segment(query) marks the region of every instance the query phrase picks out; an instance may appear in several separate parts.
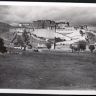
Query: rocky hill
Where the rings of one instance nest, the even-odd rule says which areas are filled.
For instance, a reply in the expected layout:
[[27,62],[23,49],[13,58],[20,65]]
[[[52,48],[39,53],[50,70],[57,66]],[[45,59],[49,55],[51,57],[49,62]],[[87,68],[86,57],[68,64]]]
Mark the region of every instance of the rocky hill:
[[3,22],[0,22],[0,34],[1,34],[5,32],[9,32],[9,30],[11,26],[11,25],[8,24]]

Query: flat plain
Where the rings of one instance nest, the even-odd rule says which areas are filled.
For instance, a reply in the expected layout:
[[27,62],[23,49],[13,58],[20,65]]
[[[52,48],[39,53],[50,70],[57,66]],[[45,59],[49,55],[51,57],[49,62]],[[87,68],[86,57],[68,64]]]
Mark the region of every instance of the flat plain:
[[17,54],[13,53],[12,54],[0,55],[0,88],[24,89],[53,89],[63,90],[75,89],[73,90],[80,89],[78,90],[96,89],[96,55],[94,52],[93,54],[89,52],[74,53],[68,52],[45,51],[43,52],[25,52],[21,54]]

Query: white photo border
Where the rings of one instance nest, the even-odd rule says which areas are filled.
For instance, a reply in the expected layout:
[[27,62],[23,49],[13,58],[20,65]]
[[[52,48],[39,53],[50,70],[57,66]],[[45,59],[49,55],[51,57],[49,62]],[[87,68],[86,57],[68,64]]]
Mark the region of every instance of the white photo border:
[[[61,94],[65,95],[63,94],[70,95],[76,95],[74,94],[78,95],[76,94],[81,95],[96,95],[96,90],[43,90],[39,89],[41,90],[37,89],[38,90],[34,89],[0,89],[0,93],[18,93],[22,94],[20,93],[27,94],[48,94],[63,95]],[[92,3],[71,3],[67,2],[69,3],[65,2],[62,3],[58,2],[24,2],[16,1],[18,2],[14,1],[16,2],[10,1],[0,1],[0,5],[8,5],[23,6],[38,6],[36,5],[43,6],[68,6],[77,7],[75,6],[84,7],[96,7],[96,4]]]

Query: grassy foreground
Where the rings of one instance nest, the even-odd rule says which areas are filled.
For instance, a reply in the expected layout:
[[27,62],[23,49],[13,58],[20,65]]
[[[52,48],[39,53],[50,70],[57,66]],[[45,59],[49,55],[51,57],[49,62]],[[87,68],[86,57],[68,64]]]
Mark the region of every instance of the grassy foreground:
[[27,52],[23,54],[8,54],[4,56],[0,55],[0,88],[6,88],[31,89],[70,89],[96,89],[96,56],[95,54],[87,53],[81,53],[78,55],[77,53],[73,53],[53,52],[43,52],[37,53],[33,52],[31,53]]

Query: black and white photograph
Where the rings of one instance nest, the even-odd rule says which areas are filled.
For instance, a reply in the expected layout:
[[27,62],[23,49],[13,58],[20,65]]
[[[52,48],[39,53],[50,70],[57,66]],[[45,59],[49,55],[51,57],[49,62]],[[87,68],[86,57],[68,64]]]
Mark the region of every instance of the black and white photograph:
[[79,90],[83,91],[86,90],[94,91],[95,94],[96,92],[96,60],[96,4],[72,3],[59,3],[45,2],[47,3],[41,2],[0,2],[0,89],[3,93],[3,89],[8,90],[6,89],[15,90],[24,90],[22,89],[26,90],[20,92],[26,92],[27,89],[31,92],[35,90],[35,92],[39,90],[43,92],[48,90],[52,91],[57,90],[57,95],[61,90],[61,94],[64,90],[70,91],[71,90],[76,91],[74,90]]

